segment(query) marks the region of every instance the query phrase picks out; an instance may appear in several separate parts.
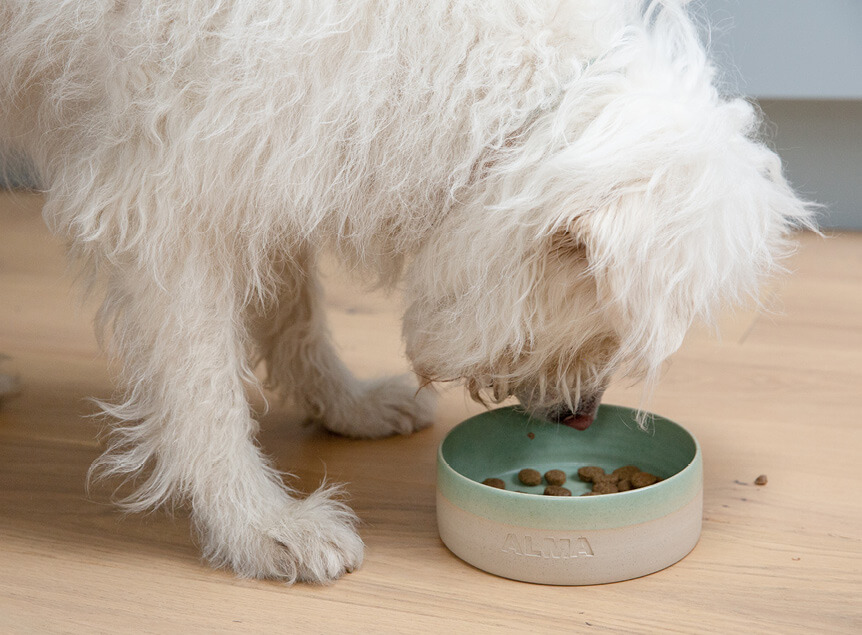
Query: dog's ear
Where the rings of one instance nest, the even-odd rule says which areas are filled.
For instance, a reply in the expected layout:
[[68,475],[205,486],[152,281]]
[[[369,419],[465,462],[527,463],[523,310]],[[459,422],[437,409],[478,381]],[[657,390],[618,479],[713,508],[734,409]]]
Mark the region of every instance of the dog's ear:
[[631,372],[654,370],[678,348],[694,318],[709,320],[724,303],[742,303],[755,297],[762,278],[772,272],[790,247],[787,237],[793,226],[810,224],[810,209],[796,197],[782,176],[779,158],[769,149],[749,137],[738,123],[754,116],[745,102],[724,104],[725,111],[712,122],[720,129],[696,132],[669,129],[649,140],[630,139],[628,147],[620,147],[613,166],[599,165],[595,173],[617,176],[604,184],[599,196],[593,186],[591,200],[601,202],[569,219],[565,244],[584,245],[590,273],[595,277],[599,303],[621,340],[620,364]]
[[751,105],[740,99],[724,100],[713,85],[713,70],[682,3],[650,3],[639,29],[632,30],[611,50],[595,60],[562,99],[542,131],[542,140],[562,143],[519,183],[506,205],[540,210],[542,236],[565,232],[569,237],[554,237],[555,245],[584,247],[589,272],[595,279],[599,305],[620,341],[618,368],[639,375],[657,370],[665,358],[678,348],[691,322],[698,317],[709,319],[722,304],[740,302],[755,296],[759,284],[789,249],[788,233],[795,226],[812,227],[812,207],[797,198],[782,175],[779,158],[757,139],[760,120]]

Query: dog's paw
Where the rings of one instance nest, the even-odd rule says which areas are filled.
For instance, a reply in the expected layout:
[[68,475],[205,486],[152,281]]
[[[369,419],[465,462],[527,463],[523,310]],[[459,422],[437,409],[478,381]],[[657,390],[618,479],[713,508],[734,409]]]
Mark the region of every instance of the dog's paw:
[[324,426],[332,432],[354,438],[379,438],[399,434],[406,435],[429,426],[433,423],[436,406],[435,394],[428,388],[417,389],[416,385],[409,376],[397,376],[362,382],[360,395],[345,407],[328,410],[324,418]]
[[278,579],[290,583],[299,581],[327,584],[359,568],[363,560],[364,545],[355,528],[358,519],[347,505],[333,498],[338,488],[319,489],[304,500],[285,499],[281,504],[250,522],[230,521],[211,531],[204,531],[204,555],[214,566],[229,568],[242,577]]

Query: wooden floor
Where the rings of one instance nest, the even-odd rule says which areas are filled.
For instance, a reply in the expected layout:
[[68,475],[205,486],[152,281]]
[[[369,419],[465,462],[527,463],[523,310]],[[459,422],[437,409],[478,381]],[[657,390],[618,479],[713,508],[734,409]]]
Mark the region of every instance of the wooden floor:
[[[451,555],[437,537],[434,506],[434,450],[449,428],[479,409],[456,390],[444,392],[436,425],[411,437],[357,443],[300,425],[296,413],[276,410],[263,419],[262,443],[281,469],[297,473],[302,489],[311,490],[323,476],[350,483],[351,503],[362,519],[367,552],[363,568],[328,587],[241,580],[201,564],[184,511],[123,517],[109,505],[110,489],[84,490],[85,471],[100,451],[90,397],[110,398],[112,387],[105,359],[99,354],[90,325],[94,306],[79,306],[58,243],[41,224],[38,196],[0,194],[0,353],[0,371],[20,375],[22,392],[0,410],[0,633],[94,632],[628,632],[861,633],[862,625],[862,235],[802,236],[792,275],[777,285],[773,316],[745,312],[723,318],[721,340],[705,330],[694,330],[672,362],[649,407],[691,429],[702,443],[705,465],[704,533],[696,549],[676,566],[640,579],[597,587],[547,587],[504,580],[474,569]],[[397,299],[365,294],[330,275],[327,288],[332,327],[347,363],[360,375],[404,372],[407,366],[400,348]],[[638,405],[638,387],[614,386],[606,395],[607,402]],[[760,473],[769,475],[767,487],[752,484]]]

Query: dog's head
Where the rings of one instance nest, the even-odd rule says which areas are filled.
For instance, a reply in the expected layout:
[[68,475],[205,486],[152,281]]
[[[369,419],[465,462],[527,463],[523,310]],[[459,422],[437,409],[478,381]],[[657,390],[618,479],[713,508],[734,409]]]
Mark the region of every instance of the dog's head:
[[[810,210],[798,200],[782,176],[779,158],[755,138],[760,120],[748,102],[721,99],[711,84],[711,71],[686,23],[660,22],[594,62],[564,92],[557,107],[540,115],[516,141],[501,147],[465,205],[447,216],[408,271],[408,309],[404,320],[408,354],[418,375],[432,381],[462,380],[475,399],[499,401],[513,394],[531,411],[583,428],[590,423],[602,393],[614,373],[654,381],[663,362],[678,348],[694,319],[709,319],[720,306],[753,299],[759,284],[789,248],[787,235],[795,225],[810,225]],[[656,39],[653,32],[661,27],[668,31]]]

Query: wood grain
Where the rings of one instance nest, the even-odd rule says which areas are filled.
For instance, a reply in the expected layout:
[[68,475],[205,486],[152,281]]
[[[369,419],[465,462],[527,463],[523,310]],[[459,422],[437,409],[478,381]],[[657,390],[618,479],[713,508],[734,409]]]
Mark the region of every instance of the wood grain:
[[[113,391],[106,361],[99,353],[90,328],[94,305],[78,303],[59,243],[49,235],[40,218],[41,199],[37,195],[0,193],[0,351],[8,356],[0,370],[20,375],[23,391],[0,411],[0,632],[365,632],[660,632],[862,633],[862,507],[856,481],[862,444],[862,235],[802,236],[792,275],[775,284],[775,312],[767,316],[744,311],[722,317],[722,339],[703,328],[693,330],[649,401],[650,408],[684,424],[701,440],[705,461],[704,533],[695,551],[675,566],[642,579],[596,587],[558,588],[512,582],[477,571],[451,555],[437,538],[434,513],[435,448],[450,427],[480,409],[457,390],[443,391],[436,426],[409,437],[369,442],[348,441],[302,425],[294,411],[276,405],[262,420],[261,442],[281,469],[292,472],[299,487],[309,491],[324,478],[348,482],[352,505],[365,522],[360,531],[368,546],[364,568],[327,587],[240,580],[201,564],[184,510],[125,517],[111,508],[109,487],[84,492],[85,471],[100,451],[91,397],[108,398]],[[400,339],[399,298],[367,293],[333,271],[326,280],[332,327],[346,362],[361,376],[406,372]],[[612,386],[606,401],[638,406],[640,387]],[[762,472],[770,476],[767,487],[754,486],[753,479]]]

